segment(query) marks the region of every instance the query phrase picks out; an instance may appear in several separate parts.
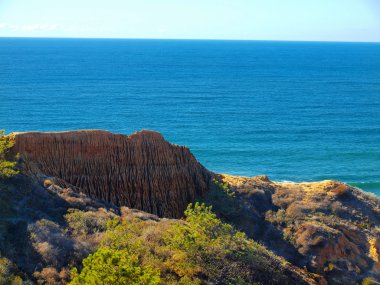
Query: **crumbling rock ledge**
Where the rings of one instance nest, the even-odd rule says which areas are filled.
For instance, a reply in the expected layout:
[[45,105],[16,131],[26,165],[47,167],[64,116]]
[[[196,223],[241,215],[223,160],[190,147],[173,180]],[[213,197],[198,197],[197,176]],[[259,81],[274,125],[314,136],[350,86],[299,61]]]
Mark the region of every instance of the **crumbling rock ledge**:
[[211,174],[197,161],[188,148],[171,144],[165,140],[161,134],[151,131],[141,131],[128,136],[100,130],[86,130],[86,131],[14,133],[15,141],[13,152],[20,154],[23,171],[33,175],[46,175],[63,179],[91,197],[110,202],[118,206],[126,206],[142,210],[163,217],[181,217],[188,204],[194,201],[195,197],[203,195],[207,190]]

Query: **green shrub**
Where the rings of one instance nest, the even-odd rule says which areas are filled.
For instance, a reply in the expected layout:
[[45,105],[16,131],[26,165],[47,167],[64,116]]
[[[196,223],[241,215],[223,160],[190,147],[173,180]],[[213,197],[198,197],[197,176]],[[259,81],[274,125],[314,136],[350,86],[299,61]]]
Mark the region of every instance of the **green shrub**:
[[11,161],[7,160],[7,156],[9,155],[10,150],[14,144],[14,138],[11,136],[6,136],[4,130],[0,130],[0,179],[6,179],[11,177],[19,173],[15,168],[16,164],[16,161]]
[[75,236],[82,235],[86,235],[93,234],[97,232],[101,232],[106,231],[107,227],[107,222],[111,219],[115,217],[115,215],[111,213],[101,209],[97,211],[82,211],[74,209],[69,209],[67,214],[64,216],[69,230],[71,234]]
[[236,195],[235,191],[232,190],[227,182],[219,181],[215,179],[213,179],[213,183],[221,190],[230,197],[235,198],[236,196]]
[[6,258],[4,258],[0,257],[0,284],[15,285],[22,285],[23,283],[23,279],[19,276],[16,273],[17,269],[15,265]]
[[214,211],[220,214],[222,218],[226,217],[239,218],[241,208],[241,204],[239,202],[236,198],[236,193],[229,189],[227,183],[222,183],[213,178],[213,182],[210,186],[210,191],[204,197],[200,198],[200,202],[209,205],[213,205]]
[[252,240],[248,239],[244,233],[237,231],[230,225],[222,222],[213,212],[211,208],[197,202],[194,206],[190,204],[185,212],[185,220],[144,221],[139,219],[132,219],[121,221],[116,218],[108,224],[108,228],[101,246],[98,250],[83,261],[83,269],[79,272],[77,268],[72,271],[72,285],[81,284],[240,284],[257,284],[269,279],[274,280],[273,284],[287,284],[287,279],[280,279],[285,275],[279,270],[284,261],[275,258],[270,252]]
[[132,253],[127,249],[114,249],[102,247],[95,253],[86,258],[83,262],[84,267],[80,275],[75,268],[72,272],[73,281],[69,284],[76,285],[95,285],[99,284],[106,285],[122,284],[135,285],[154,285],[160,283],[160,274],[158,270],[145,266],[141,266],[137,255]]

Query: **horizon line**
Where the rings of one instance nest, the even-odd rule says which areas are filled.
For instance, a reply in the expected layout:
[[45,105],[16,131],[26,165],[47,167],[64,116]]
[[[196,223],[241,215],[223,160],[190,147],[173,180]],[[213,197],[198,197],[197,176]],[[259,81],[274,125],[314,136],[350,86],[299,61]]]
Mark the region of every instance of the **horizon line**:
[[169,40],[178,41],[242,41],[251,42],[249,41],[256,42],[299,42],[332,43],[372,43],[376,44],[380,43],[380,40],[376,41],[360,41],[338,40],[294,40],[288,39],[290,40],[280,39],[234,39],[212,38],[209,39],[205,38],[151,38],[147,37],[147,38],[110,37],[62,37],[56,36],[58,37],[52,36],[53,37],[45,36],[1,36],[0,34],[0,39],[67,39],[100,40],[164,40],[171,41]]

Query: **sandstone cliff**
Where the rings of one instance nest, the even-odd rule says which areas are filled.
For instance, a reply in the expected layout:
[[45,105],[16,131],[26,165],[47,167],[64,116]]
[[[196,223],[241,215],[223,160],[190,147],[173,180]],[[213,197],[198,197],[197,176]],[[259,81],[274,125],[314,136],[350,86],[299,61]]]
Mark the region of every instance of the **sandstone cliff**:
[[118,206],[126,206],[146,211],[160,216],[173,217],[180,217],[188,204],[194,200],[196,196],[204,194],[207,190],[210,174],[195,158],[191,153],[188,148],[170,144],[158,133],[151,131],[142,131],[129,136],[94,130],[95,131],[77,131],[54,133],[31,132],[25,133],[15,133],[15,145],[12,152],[21,154],[23,170],[28,173],[39,175],[43,174],[59,178],[77,187],[77,191],[82,191],[89,196],[113,203]]

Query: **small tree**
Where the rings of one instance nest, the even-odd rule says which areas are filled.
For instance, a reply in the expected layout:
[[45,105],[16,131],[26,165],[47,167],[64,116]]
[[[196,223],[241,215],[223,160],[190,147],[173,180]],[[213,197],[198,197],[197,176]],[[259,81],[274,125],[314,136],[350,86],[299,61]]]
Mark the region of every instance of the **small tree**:
[[11,161],[7,160],[7,155],[9,154],[10,150],[14,144],[14,137],[10,136],[6,136],[4,130],[0,130],[0,179],[5,179],[13,176],[18,174],[20,172],[16,170],[15,171],[15,167],[17,162],[15,161]]

